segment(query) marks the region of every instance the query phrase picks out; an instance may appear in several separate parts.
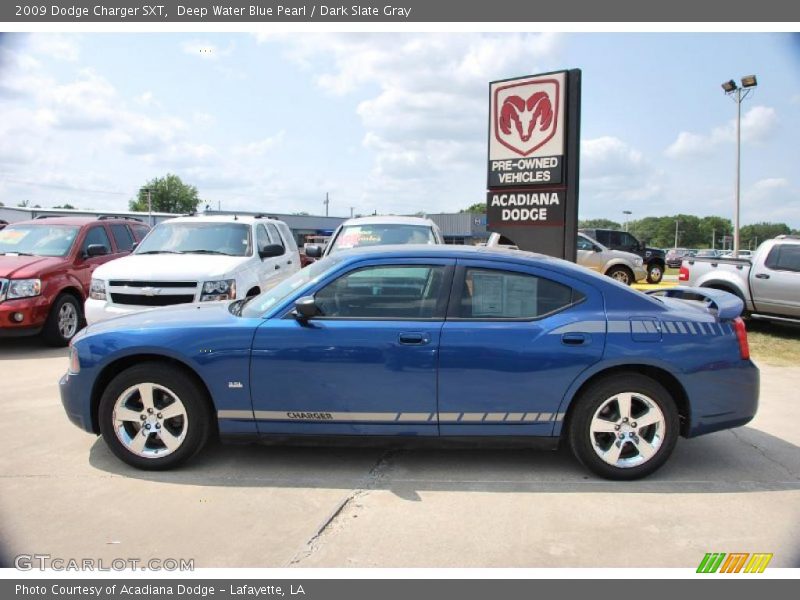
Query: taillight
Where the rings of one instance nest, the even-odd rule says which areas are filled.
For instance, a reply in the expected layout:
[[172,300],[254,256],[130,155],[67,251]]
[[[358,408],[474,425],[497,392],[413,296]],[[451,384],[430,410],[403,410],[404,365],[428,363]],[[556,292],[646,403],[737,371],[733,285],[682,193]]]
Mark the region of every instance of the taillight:
[[734,327],[739,347],[741,358],[742,360],[746,360],[750,358],[750,353],[745,323],[741,317],[737,317],[734,321]]
[[688,281],[689,279],[689,271],[688,267],[682,265],[680,268],[679,273],[679,280],[682,281]]

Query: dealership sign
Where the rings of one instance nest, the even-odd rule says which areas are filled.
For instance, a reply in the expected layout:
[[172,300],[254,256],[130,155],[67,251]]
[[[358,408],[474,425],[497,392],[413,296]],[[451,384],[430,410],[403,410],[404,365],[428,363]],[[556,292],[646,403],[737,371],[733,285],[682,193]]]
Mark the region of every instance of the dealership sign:
[[[574,259],[577,224],[577,183],[579,118],[580,114],[580,70],[571,70],[500,81],[490,83],[490,107],[487,181],[487,208],[488,228],[512,239],[521,248]],[[509,231],[508,227],[548,228],[548,230],[531,231],[520,229]]]

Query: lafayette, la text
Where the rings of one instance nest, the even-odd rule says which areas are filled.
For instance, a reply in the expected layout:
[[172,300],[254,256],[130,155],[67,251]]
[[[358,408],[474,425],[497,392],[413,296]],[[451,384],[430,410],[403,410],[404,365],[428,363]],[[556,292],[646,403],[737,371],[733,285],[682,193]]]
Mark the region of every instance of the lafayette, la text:
[[213,4],[210,11],[208,7],[195,7],[178,5],[178,16],[188,16],[202,19],[210,15],[217,17],[304,17],[308,18],[323,17],[400,17],[409,18],[411,11],[411,7],[401,7],[389,5],[380,6],[346,5],[331,6],[320,4],[315,4],[299,6],[285,6],[281,5],[273,6],[251,5],[243,7],[220,4]]

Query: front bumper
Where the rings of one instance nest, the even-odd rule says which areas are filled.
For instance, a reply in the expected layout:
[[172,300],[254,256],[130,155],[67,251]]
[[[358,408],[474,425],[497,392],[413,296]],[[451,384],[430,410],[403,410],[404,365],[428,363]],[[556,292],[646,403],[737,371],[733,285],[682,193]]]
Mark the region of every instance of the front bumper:
[[[38,296],[27,298],[13,299],[0,302],[0,337],[14,337],[39,334],[46,321],[51,307],[50,300],[43,296]],[[18,322],[11,317],[18,313],[22,315],[22,320]]]
[[84,382],[85,378],[81,378],[80,374],[73,374],[68,372],[59,379],[59,390],[62,404],[70,421],[78,427],[90,433],[97,433],[97,427],[93,420],[91,406],[91,389],[88,389]]
[[105,300],[98,300],[90,298],[86,300],[84,307],[84,314],[88,325],[119,316],[152,309],[152,307],[146,307],[109,305]]

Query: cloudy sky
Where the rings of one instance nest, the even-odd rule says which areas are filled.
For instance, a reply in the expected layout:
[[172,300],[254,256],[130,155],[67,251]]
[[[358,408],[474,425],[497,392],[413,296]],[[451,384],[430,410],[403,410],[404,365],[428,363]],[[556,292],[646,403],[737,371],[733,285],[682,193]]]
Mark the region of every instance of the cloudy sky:
[[325,192],[331,195],[331,214],[385,212],[402,213],[454,211],[485,199],[488,81],[564,68],[584,69],[580,211],[582,218],[607,217],[622,221],[624,209],[635,217],[681,213],[733,215],[735,104],[720,90],[721,81],[756,72],[760,85],[743,106],[743,222],[783,221],[800,228],[800,41],[797,36],[770,34],[320,34],[255,35],[241,34],[41,34],[0,37],[0,201],[12,206],[23,200],[46,207],[66,202],[82,207],[121,210],[146,180],[172,171],[197,186],[204,201],[230,209],[323,213]]

